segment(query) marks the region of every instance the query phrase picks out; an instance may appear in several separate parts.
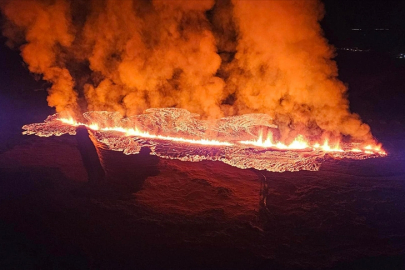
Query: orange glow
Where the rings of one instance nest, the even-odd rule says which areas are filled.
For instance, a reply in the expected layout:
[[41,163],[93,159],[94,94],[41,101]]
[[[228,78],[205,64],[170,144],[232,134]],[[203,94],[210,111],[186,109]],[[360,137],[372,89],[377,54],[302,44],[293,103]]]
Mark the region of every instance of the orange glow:
[[298,135],[291,144],[287,145],[281,142],[273,143],[272,139],[272,135],[271,132],[265,140],[264,141],[262,136],[261,134],[257,140],[245,141],[240,141],[240,143],[248,145],[252,145],[260,147],[269,148],[273,148],[285,150],[285,149],[290,150],[299,150],[309,148],[309,145],[302,135]]
[[[128,1],[104,0],[102,5],[90,4],[97,1],[73,1],[79,4],[72,4],[70,0],[47,1],[41,0],[1,0],[0,9],[4,19],[3,32],[8,44],[20,48],[22,57],[31,72],[37,74],[50,83],[48,102],[58,113],[67,112],[77,115],[83,110],[94,111],[112,111],[129,116],[137,115],[151,108],[182,108],[199,115],[205,121],[247,113],[264,114],[278,119],[278,124],[288,128],[280,129],[280,136],[286,138],[291,130],[290,123],[299,126],[308,123],[323,123],[317,128],[330,134],[340,134],[367,141],[372,139],[370,127],[361,121],[358,115],[350,112],[344,83],[339,80],[333,47],[325,39],[319,23],[324,15],[321,0],[303,1],[241,1],[237,0],[221,1]],[[293,143],[256,141],[257,146],[273,147],[283,149],[307,149],[309,145],[297,138]],[[79,14],[83,21],[78,24],[75,14]],[[83,67],[82,73],[75,70],[78,66]],[[328,151],[339,151],[334,145]],[[235,55],[224,60],[223,55]]]
[[[329,143],[327,138],[321,146],[319,143],[310,144],[302,135],[298,135],[291,144],[287,145],[281,142],[274,142],[272,134],[270,132],[267,137],[264,139],[262,134],[260,134],[257,140],[239,141],[237,144],[249,145],[264,148],[284,150],[311,150],[327,152],[348,152],[370,154],[370,155],[378,153],[380,155],[385,156],[386,152],[381,149],[381,145],[367,145],[362,148],[364,149],[354,148],[343,150],[340,146],[339,142],[332,146]],[[115,127],[105,127],[101,128],[97,123],[87,124],[75,121],[73,118],[57,118],[62,122],[69,125],[76,126],[83,125],[94,131],[112,131],[124,133],[127,136],[133,136],[145,138],[164,140],[194,144],[218,146],[232,146],[236,143],[207,139],[190,139],[179,137],[168,136],[152,134],[148,132],[139,130],[138,128],[126,128],[117,126]]]
[[87,127],[92,130],[99,131],[111,131],[120,132],[125,134],[125,136],[134,136],[146,138],[165,140],[195,144],[207,145],[218,146],[232,146],[233,144],[229,142],[225,142],[216,140],[202,139],[189,139],[178,137],[167,136],[151,134],[148,132],[140,131],[139,129],[135,128],[114,127],[110,127],[100,128],[98,124],[94,123],[87,125],[83,123],[77,122],[73,119],[69,119],[59,118],[58,120],[62,122],[70,125],[77,126],[83,125]]
[[240,141],[241,144],[249,145],[266,148],[271,148],[285,150],[300,150],[311,149],[317,151],[342,153],[347,152],[361,153],[370,154],[374,154],[378,153],[380,155],[385,156],[386,152],[381,149],[381,145],[374,146],[370,145],[365,146],[363,150],[354,147],[350,149],[342,149],[339,142],[332,146],[330,145],[328,140],[326,139],[322,145],[317,142],[311,145],[302,135],[298,135],[291,144],[287,145],[281,142],[273,143],[271,133],[265,140],[261,134],[257,140],[244,141]]
[[329,145],[328,140],[325,140],[324,144],[321,147],[322,150],[326,152],[344,152],[340,147],[338,142],[333,148]]
[[261,122],[250,115],[243,115],[237,119],[223,119],[217,122],[199,122],[193,119],[186,111],[177,109],[156,109],[142,115],[131,118],[123,118],[119,114],[103,111],[99,112],[95,111],[84,113],[85,123],[76,121],[74,117],[66,117],[56,114],[50,116],[42,123],[35,123],[23,126],[23,134],[30,135],[34,134],[41,137],[58,136],[65,134],[76,135],[78,125],[86,127],[94,138],[109,150],[121,151],[125,154],[138,154],[142,147],[146,147],[151,150],[151,154],[164,158],[195,162],[205,160],[220,161],[233,166],[244,169],[251,168],[276,172],[308,170],[313,171],[319,170],[325,156],[339,159],[346,158],[358,160],[387,156],[381,144],[340,141],[331,138],[327,138],[321,142],[313,140],[301,134],[289,142],[279,141],[269,130],[252,136]]
[[60,118],[57,120],[59,120],[64,123],[75,126],[83,125],[85,125],[81,123],[76,121],[72,118]]
[[362,152],[362,150],[357,148],[354,148],[349,151],[353,152]]

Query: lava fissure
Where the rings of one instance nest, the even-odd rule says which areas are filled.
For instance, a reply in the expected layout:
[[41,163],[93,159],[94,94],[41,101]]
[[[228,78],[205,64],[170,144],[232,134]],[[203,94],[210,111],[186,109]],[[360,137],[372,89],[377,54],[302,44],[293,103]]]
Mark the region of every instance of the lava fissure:
[[[322,144],[309,142],[304,136],[299,135],[289,144],[274,141],[270,131],[265,138],[262,134],[255,135],[253,131],[263,125],[263,121],[259,116],[246,115],[238,116],[239,121],[232,121],[229,117],[215,121],[211,121],[209,126],[206,121],[196,119],[194,115],[183,109],[170,109],[172,115],[168,114],[168,109],[153,109],[144,114],[123,118],[118,114],[106,112],[88,112],[83,115],[89,124],[76,121],[72,118],[64,118],[57,114],[49,116],[43,123],[25,125],[23,134],[34,134],[38,136],[48,137],[53,135],[58,136],[65,134],[75,135],[77,126],[86,126],[91,132],[96,140],[109,150],[121,151],[125,154],[138,154],[142,147],[147,147],[151,150],[151,154],[164,158],[176,159],[195,162],[205,160],[220,161],[241,168],[252,168],[277,172],[307,170],[318,170],[326,154],[334,158],[364,159],[387,156],[381,145],[362,145],[354,143],[345,143],[339,142],[332,146],[327,139]],[[216,134],[218,140],[211,137],[207,138],[205,134]],[[185,125],[177,125],[179,117],[183,123],[190,123]],[[160,118],[162,113],[166,114],[164,118]],[[273,129],[275,124],[268,123]],[[232,133],[227,132],[232,129]]]

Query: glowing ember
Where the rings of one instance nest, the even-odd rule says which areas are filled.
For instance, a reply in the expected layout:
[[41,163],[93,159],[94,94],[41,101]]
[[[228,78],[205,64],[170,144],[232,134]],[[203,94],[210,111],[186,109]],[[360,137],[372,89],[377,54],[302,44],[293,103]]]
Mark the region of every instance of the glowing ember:
[[208,122],[196,119],[188,111],[180,109],[150,109],[144,114],[122,119],[117,113],[101,112],[88,112],[84,114],[87,124],[76,121],[72,118],[63,118],[56,114],[48,117],[44,123],[33,124],[24,126],[25,134],[33,134],[46,137],[54,135],[59,136],[67,133],[73,135],[77,126],[84,125],[90,130],[93,137],[106,148],[112,150],[122,151],[126,154],[137,154],[142,147],[150,147],[152,155],[156,155],[164,158],[173,158],[185,161],[196,161],[207,160],[220,161],[241,168],[253,168],[279,172],[286,171],[311,170],[318,170],[325,154],[335,158],[365,159],[386,156],[380,145],[370,145],[362,146],[358,144],[338,143],[330,144],[327,139],[322,144],[312,143],[300,134],[289,144],[274,140],[270,131],[265,138],[262,133],[255,134],[256,128],[266,126],[272,128],[276,127],[267,116],[258,114],[230,117]]

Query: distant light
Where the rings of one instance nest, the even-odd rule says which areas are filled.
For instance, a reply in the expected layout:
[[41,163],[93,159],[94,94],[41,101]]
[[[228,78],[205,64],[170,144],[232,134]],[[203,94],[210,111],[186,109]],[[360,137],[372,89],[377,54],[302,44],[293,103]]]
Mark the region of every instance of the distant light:
[[367,52],[371,50],[369,49],[366,50],[360,49],[358,47],[355,47],[351,48],[340,48],[338,49],[347,51],[356,52]]
[[381,28],[378,28],[374,30],[378,31],[389,31],[389,29]]
[[397,55],[396,58],[400,59],[404,59],[405,57],[405,53],[401,53]]

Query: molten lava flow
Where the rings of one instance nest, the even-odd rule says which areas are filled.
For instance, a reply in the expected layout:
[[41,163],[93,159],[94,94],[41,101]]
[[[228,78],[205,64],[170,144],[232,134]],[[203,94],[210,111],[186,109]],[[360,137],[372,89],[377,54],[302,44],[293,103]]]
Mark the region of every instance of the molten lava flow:
[[333,146],[330,145],[328,140],[325,140],[323,144],[315,143],[311,145],[302,135],[298,135],[291,144],[287,145],[281,142],[274,143],[272,140],[272,134],[269,134],[267,138],[263,140],[263,136],[261,134],[257,140],[241,141],[239,142],[246,145],[251,145],[259,147],[276,149],[283,150],[312,150],[316,150],[326,152],[337,152],[344,153],[350,152],[370,154],[378,154],[382,156],[386,155],[385,151],[381,149],[381,145],[374,146],[368,145],[363,147],[362,149],[358,148],[354,148],[350,144],[345,147],[345,149],[341,148],[339,143],[337,143]]
[[118,126],[100,128],[98,124],[96,123],[91,124],[87,125],[83,123],[77,122],[74,119],[58,118],[61,122],[74,126],[78,126],[83,125],[94,131],[114,131],[122,133],[126,136],[132,136],[146,138],[162,140],[166,140],[176,142],[180,142],[205,145],[232,146],[233,144],[229,142],[223,142],[215,140],[203,139],[187,139],[185,138],[168,136],[151,134],[148,132],[141,131],[136,128],[126,128]]
[[306,149],[310,147],[307,141],[306,142],[304,138],[302,135],[298,135],[291,144],[287,145],[281,142],[273,143],[271,134],[270,133],[264,141],[262,135],[259,135],[259,138],[256,140],[244,141],[240,141],[240,143],[248,145],[252,145],[260,147],[268,148],[272,148],[284,150],[286,149],[293,150],[299,150]]
[[145,114],[138,115],[127,118],[121,118],[117,113],[101,112],[88,112],[83,115],[87,123],[78,122],[72,118],[64,118],[56,114],[48,117],[44,123],[33,124],[24,126],[25,134],[33,134],[46,137],[54,135],[58,136],[67,133],[74,135],[76,126],[84,125],[89,129],[95,139],[106,148],[112,150],[122,151],[126,154],[137,154],[142,147],[150,147],[152,155],[156,155],[164,158],[179,159],[185,161],[196,161],[207,160],[220,161],[241,168],[253,168],[278,172],[287,171],[310,170],[318,170],[325,154],[335,158],[365,159],[386,156],[380,145],[364,145],[338,142],[331,145],[327,139],[322,144],[312,143],[302,135],[299,135],[289,144],[274,140],[271,132],[267,133],[266,138],[262,133],[256,134],[257,128],[265,126],[275,128],[266,115],[255,114],[238,116],[233,119],[229,117],[210,122],[196,119],[194,115],[183,109],[148,109]]

